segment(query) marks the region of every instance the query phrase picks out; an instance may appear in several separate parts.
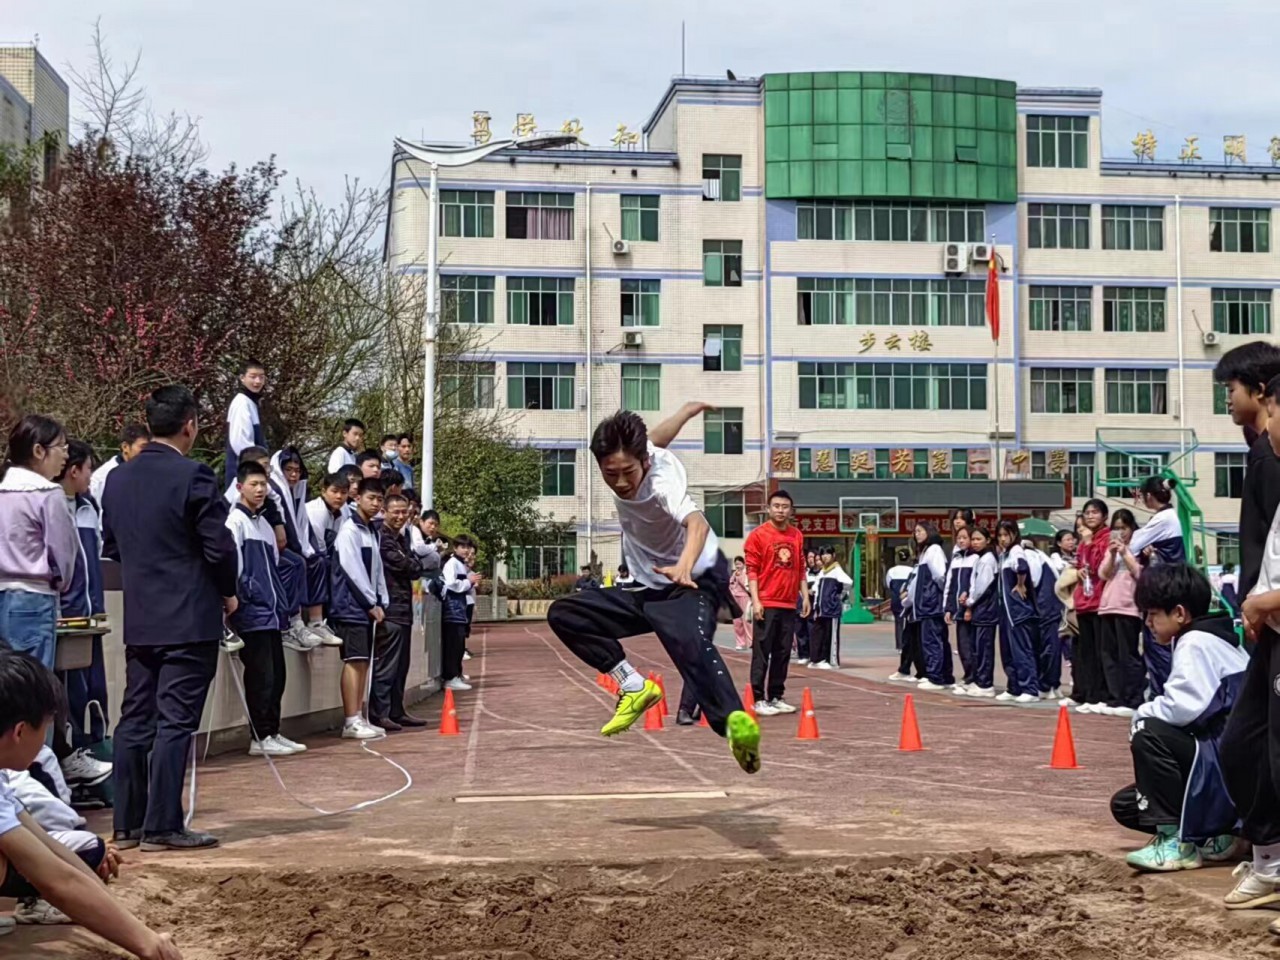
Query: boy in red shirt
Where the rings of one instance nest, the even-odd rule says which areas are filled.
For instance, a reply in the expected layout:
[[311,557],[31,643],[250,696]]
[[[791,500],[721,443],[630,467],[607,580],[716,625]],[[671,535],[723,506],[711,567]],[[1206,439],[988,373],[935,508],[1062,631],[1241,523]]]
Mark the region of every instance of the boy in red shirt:
[[795,712],[796,708],[783,700],[796,614],[796,597],[802,598],[802,617],[808,617],[810,606],[805,578],[806,570],[802,533],[792,524],[793,500],[785,490],[773,492],[769,502],[769,521],[753,530],[746,540],[744,551],[755,621],[752,653],[751,680],[757,715],[765,716]]

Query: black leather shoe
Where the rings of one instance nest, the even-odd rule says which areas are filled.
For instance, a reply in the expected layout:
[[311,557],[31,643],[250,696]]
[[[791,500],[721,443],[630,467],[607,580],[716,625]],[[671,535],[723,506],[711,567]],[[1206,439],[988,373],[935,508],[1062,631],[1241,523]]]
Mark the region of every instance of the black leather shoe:
[[387,733],[401,732],[403,728],[401,724],[388,718],[380,718],[376,719],[372,719],[371,723],[376,726],[382,727]]
[[401,716],[394,718],[394,721],[402,727],[408,727],[412,728],[428,726],[428,721],[418,717],[409,714],[405,714]]
[[116,830],[113,835],[113,842],[118,850],[127,850],[137,848],[141,841],[142,835],[142,831],[138,830],[127,831],[121,830]]
[[219,841],[216,837],[206,833],[184,830],[144,836],[141,842],[141,850],[145,852],[156,852],[170,850],[191,850],[209,848],[217,846]]
[[692,714],[686,710],[680,709],[677,714],[676,723],[679,725],[693,725],[695,720]]

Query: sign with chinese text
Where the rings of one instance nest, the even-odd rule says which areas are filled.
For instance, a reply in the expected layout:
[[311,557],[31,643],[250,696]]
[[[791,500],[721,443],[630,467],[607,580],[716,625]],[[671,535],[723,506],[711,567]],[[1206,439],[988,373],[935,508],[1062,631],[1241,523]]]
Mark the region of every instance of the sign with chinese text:
[[796,472],[796,451],[792,449],[774,449],[772,453],[772,475],[783,477],[794,477]]
[[991,452],[989,448],[969,448],[968,453],[968,473],[970,478],[977,479],[991,476]]
[[912,476],[914,472],[914,450],[910,448],[896,448],[890,450],[890,473],[894,476]]
[[1029,480],[1031,476],[1031,457],[1029,451],[1023,450],[1011,450],[1006,452],[1003,479],[1010,480]]
[[952,451],[948,448],[932,449],[928,451],[929,473],[933,476],[950,476],[952,469]]

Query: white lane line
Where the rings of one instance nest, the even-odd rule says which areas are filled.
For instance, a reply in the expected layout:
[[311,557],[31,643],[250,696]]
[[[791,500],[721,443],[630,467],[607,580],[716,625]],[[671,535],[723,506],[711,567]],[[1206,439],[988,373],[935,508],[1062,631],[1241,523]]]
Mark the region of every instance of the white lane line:
[[516,795],[512,796],[494,795],[466,795],[453,798],[455,803],[466,804],[499,803],[564,802],[659,800],[680,800],[723,799],[728,797],[728,793],[722,790],[708,790],[704,791],[685,791],[573,794]]

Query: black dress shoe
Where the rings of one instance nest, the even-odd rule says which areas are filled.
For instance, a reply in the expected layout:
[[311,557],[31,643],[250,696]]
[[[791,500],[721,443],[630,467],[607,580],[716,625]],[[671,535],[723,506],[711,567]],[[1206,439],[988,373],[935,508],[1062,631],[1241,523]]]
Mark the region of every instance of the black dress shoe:
[[141,842],[142,834],[142,830],[134,830],[130,831],[120,830],[116,830],[113,835],[113,842],[119,850],[127,850],[137,848]]
[[428,721],[406,713],[399,717],[394,718],[394,722],[403,727],[425,727],[429,725]]
[[218,846],[218,839],[208,833],[185,830],[143,836],[141,843],[141,850],[145,852],[156,852],[170,850],[191,850],[209,848]]
[[371,723],[376,726],[383,728],[387,733],[400,732],[403,730],[402,725],[395,721],[385,718],[379,719],[372,719]]
[[692,725],[695,723],[695,719],[691,713],[683,709],[679,709],[677,714],[676,723],[679,725]]

